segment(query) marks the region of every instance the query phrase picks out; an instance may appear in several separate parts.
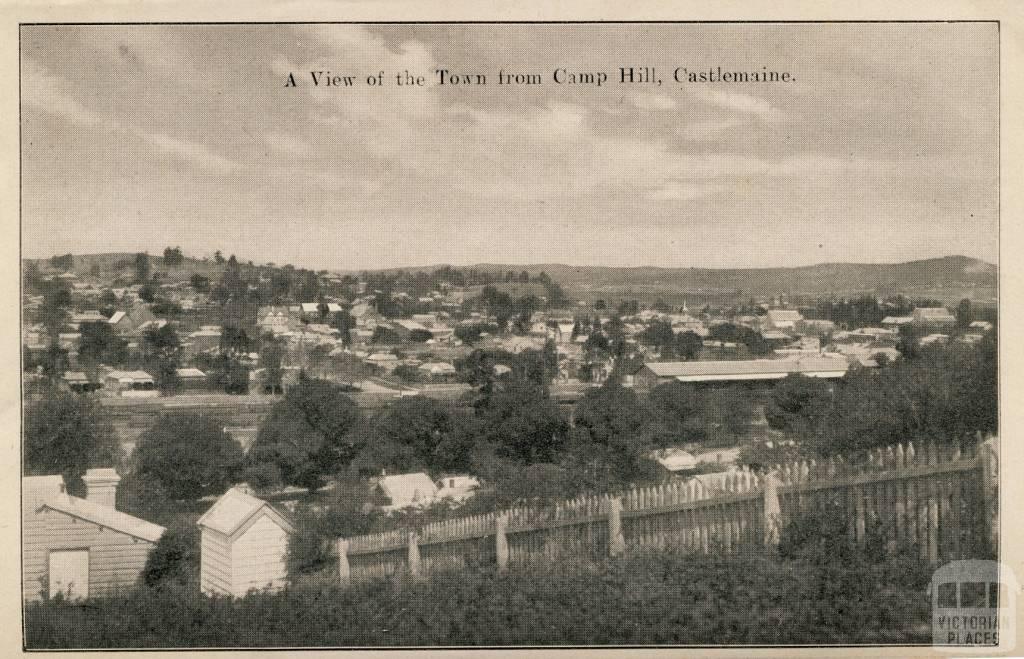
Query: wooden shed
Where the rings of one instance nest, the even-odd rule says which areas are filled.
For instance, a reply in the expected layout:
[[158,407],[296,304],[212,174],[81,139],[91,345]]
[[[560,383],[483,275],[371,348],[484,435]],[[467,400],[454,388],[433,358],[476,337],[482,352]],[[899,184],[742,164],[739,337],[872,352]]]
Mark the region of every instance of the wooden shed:
[[115,510],[114,504],[119,478],[114,469],[90,469],[84,477],[88,493],[85,499],[66,495],[64,479],[59,475],[23,477],[23,596],[26,601],[35,601],[60,594],[73,600],[106,595],[134,585],[145,565],[149,553],[164,532],[165,528]]
[[201,530],[201,589],[204,594],[242,597],[252,590],[276,590],[287,584],[287,568],[286,561],[288,538],[294,529],[289,521],[270,504],[251,495],[246,487],[236,487],[224,494],[197,522]]

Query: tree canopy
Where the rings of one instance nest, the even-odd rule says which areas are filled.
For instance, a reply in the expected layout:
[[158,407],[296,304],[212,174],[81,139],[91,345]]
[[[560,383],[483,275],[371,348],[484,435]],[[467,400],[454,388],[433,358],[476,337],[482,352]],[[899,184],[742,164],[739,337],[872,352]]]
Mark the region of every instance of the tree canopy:
[[113,429],[103,418],[97,404],[89,399],[67,393],[53,392],[44,399],[30,403],[26,408],[24,434],[24,470],[26,475],[63,475],[70,491],[81,492],[81,477],[88,468],[118,466],[121,456],[119,441]]
[[194,499],[223,493],[235,479],[243,460],[243,453],[240,445],[224,432],[223,425],[213,418],[196,414],[170,414],[163,416],[140,437],[134,453],[136,475],[140,480],[156,482],[171,499]]
[[335,385],[323,380],[304,378],[290,389],[283,400],[275,405],[261,427],[250,451],[250,463],[272,463],[278,467],[283,483],[315,490],[322,486],[324,478],[349,465],[361,449],[356,435],[350,432],[360,420],[361,414],[356,404]]

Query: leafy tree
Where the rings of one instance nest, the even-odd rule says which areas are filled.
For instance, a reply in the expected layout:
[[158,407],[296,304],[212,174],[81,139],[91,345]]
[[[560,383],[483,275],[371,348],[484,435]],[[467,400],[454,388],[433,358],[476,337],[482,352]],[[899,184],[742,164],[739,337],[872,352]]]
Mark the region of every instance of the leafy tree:
[[70,288],[58,279],[45,283],[42,303],[39,313],[39,320],[44,326],[51,339],[55,340],[66,324],[70,314],[69,310],[72,304]]
[[475,349],[469,355],[455,360],[454,364],[459,380],[475,387],[479,387],[489,392],[492,388],[495,375],[495,368],[497,364],[492,353],[479,349]]
[[43,371],[43,376],[51,383],[55,382],[64,375],[70,364],[69,351],[61,346],[54,340],[45,350],[40,361]]
[[283,482],[314,490],[320,487],[325,476],[335,474],[350,463],[362,447],[357,443],[359,438],[350,432],[360,420],[360,412],[355,403],[336,386],[326,381],[306,378],[290,389],[283,400],[275,405],[261,427],[250,452],[251,463],[274,463],[279,468]]
[[401,342],[401,338],[397,332],[390,328],[378,325],[375,329],[371,338],[371,343],[378,344],[394,345]]
[[914,359],[918,356],[920,336],[917,328],[910,324],[904,324],[899,326],[899,337],[896,348],[901,354],[904,359],[910,360]]
[[248,333],[245,329],[236,325],[225,325],[222,330],[220,342],[220,349],[223,353],[231,355],[237,355],[248,353],[251,347],[252,342]]
[[103,322],[90,322],[80,324],[80,332],[81,336],[78,349],[79,359],[86,363],[94,366],[99,364],[122,365],[128,361],[128,342],[117,333],[109,323]]
[[148,303],[155,302],[157,288],[151,284],[146,283],[138,290],[138,295],[141,300]]
[[960,301],[955,311],[956,321],[956,328],[959,330],[966,330],[974,319],[970,300],[966,298]]
[[354,462],[355,469],[364,474],[376,474],[385,468],[390,471],[405,472],[424,469],[438,471],[450,469],[466,463],[468,456],[464,450],[453,455],[452,449],[456,444],[448,439],[457,429],[457,420],[450,407],[438,401],[418,396],[399,399],[368,422],[361,425],[359,432],[363,436],[359,441],[364,447]]
[[637,336],[638,340],[646,344],[662,349],[666,346],[674,346],[676,339],[670,323],[664,321],[654,320]]
[[71,492],[82,492],[81,477],[88,468],[116,466],[121,459],[121,450],[115,431],[105,420],[97,404],[89,399],[61,392],[53,392],[45,398],[29,403],[26,408],[24,427],[24,475],[43,475],[62,474]]
[[168,247],[164,249],[163,256],[165,265],[172,267],[178,267],[184,263],[184,256],[180,248],[181,247]]
[[480,323],[474,324],[456,326],[453,333],[455,337],[467,345],[472,345],[479,341],[482,333],[486,332],[491,333],[495,333],[499,329],[497,325]]
[[282,391],[284,347],[281,342],[272,335],[268,334],[263,340],[260,355],[260,363],[263,368],[263,385],[265,389],[273,393],[278,393]]
[[162,299],[155,302],[150,308],[153,314],[159,317],[172,320],[180,316],[183,310],[179,304],[166,299]]
[[497,456],[526,464],[540,462],[552,462],[564,448],[568,432],[568,423],[555,401],[551,400],[545,388],[523,379],[513,378],[496,390],[490,397],[483,401],[476,412],[481,423],[479,439],[483,442],[493,446]]
[[649,395],[655,443],[668,445],[680,442],[734,442],[743,439],[748,429],[754,410],[753,395],[741,384],[714,390],[702,390],[690,383],[672,382],[657,386]]
[[200,355],[197,359],[197,364],[201,370],[207,373],[207,382],[210,388],[224,391],[229,394],[243,395],[248,393],[250,380],[248,367],[232,356],[224,354],[214,356]]
[[628,300],[630,301],[622,300],[617,308],[618,313],[623,316],[631,316],[639,313],[639,303],[635,300]]
[[200,548],[201,538],[199,527],[194,524],[178,524],[167,529],[149,554],[141,575],[142,584],[150,588],[162,588],[171,585],[186,586],[198,583],[200,575],[201,559],[201,552]]
[[898,360],[882,370],[866,369],[848,373],[841,386],[836,388],[834,408],[823,431],[811,439],[810,446],[820,454],[847,453],[909,441],[953,444],[973,441],[976,433],[996,432],[998,428],[998,362],[995,335],[989,335],[977,346],[955,344],[923,348],[916,359]]
[[155,424],[140,437],[133,456],[136,463],[136,472],[139,478],[159,484],[171,499],[194,500],[209,495],[220,495],[230,486],[242,465],[243,455],[241,447],[223,430],[223,426],[213,418],[197,414],[171,414],[161,416]]
[[148,254],[143,252],[136,254],[134,262],[135,274],[136,281],[143,284],[149,281],[151,270]]
[[329,321],[330,326],[340,331],[342,342],[347,345],[351,343],[350,331],[356,327],[356,323],[355,319],[348,310],[342,310],[333,314]]
[[220,250],[216,250],[214,254],[214,260],[216,264],[222,264],[226,262]]
[[577,404],[570,439],[572,457],[570,464],[583,473],[594,490],[606,490],[612,487],[650,478],[657,474],[657,467],[647,456],[652,443],[648,428],[650,414],[633,390],[624,388],[616,382],[610,381],[599,388],[589,390]]
[[396,367],[392,373],[392,375],[407,383],[415,383],[420,381],[420,370],[415,366],[403,364]]
[[700,336],[694,332],[689,330],[679,334],[676,338],[676,344],[675,349],[678,356],[684,359],[689,360],[696,359],[703,347],[703,342]]
[[74,255],[69,253],[64,255],[51,257],[50,262],[52,267],[63,271],[68,271],[72,269],[74,265]]
[[770,427],[799,437],[813,437],[820,431],[827,420],[833,403],[834,384],[819,378],[812,378],[797,374],[792,374],[778,382],[773,388],[765,410],[765,415]]
[[172,391],[178,387],[179,383],[177,373],[180,363],[181,344],[173,325],[167,324],[159,328],[151,328],[145,331],[143,338],[143,348],[145,359],[153,370],[158,387],[163,391]]

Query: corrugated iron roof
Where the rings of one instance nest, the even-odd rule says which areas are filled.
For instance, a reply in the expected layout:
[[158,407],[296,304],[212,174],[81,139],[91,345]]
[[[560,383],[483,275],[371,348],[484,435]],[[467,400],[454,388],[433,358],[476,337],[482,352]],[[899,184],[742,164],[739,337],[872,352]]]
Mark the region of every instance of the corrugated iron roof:
[[737,376],[756,375],[761,376],[779,374],[799,373],[822,371],[846,371],[848,366],[845,360],[819,357],[808,357],[797,359],[709,361],[668,362],[653,362],[645,365],[659,377]]

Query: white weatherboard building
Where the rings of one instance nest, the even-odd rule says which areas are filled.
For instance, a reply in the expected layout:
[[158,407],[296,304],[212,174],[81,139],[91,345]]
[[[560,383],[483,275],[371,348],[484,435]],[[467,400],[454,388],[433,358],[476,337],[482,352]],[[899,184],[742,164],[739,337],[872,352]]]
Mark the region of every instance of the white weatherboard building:
[[251,590],[277,590],[287,583],[286,559],[288,540],[293,528],[289,521],[268,503],[248,494],[245,487],[236,487],[224,494],[197,522],[201,530],[201,589],[204,594],[243,597]]
[[64,479],[59,475],[23,477],[23,597],[28,602],[60,595],[68,599],[83,599],[113,594],[134,585],[143,569],[150,552],[164,532],[165,528],[115,510],[116,489],[120,478],[112,468],[89,469],[84,477],[87,493],[84,499],[66,494]]

